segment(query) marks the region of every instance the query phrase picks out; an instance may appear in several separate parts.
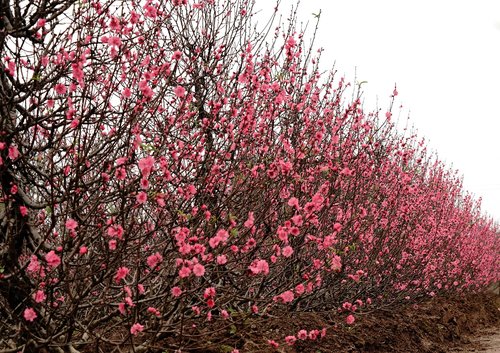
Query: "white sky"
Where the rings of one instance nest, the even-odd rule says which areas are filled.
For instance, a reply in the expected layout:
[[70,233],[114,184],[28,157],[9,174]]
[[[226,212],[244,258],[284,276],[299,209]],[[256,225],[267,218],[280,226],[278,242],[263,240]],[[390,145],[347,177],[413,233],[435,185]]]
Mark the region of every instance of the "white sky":
[[[308,32],[312,33],[315,23],[313,14],[322,11],[315,47],[324,47],[322,65],[327,70],[335,61],[339,76],[345,76],[348,81],[354,81],[355,71],[358,81],[369,81],[363,85],[366,110],[375,109],[377,96],[380,108],[386,108],[395,83],[398,87],[399,101],[404,107],[404,118],[410,110],[410,122],[418,131],[419,135],[427,139],[429,148],[437,152],[439,159],[464,176],[464,188],[483,199],[482,210],[500,222],[500,0],[421,0],[417,1],[391,0],[303,0],[299,7],[299,22],[309,22]],[[262,14],[268,13],[275,5],[275,0],[257,0],[255,10],[262,9]],[[280,12],[287,16],[294,0],[281,0]]]

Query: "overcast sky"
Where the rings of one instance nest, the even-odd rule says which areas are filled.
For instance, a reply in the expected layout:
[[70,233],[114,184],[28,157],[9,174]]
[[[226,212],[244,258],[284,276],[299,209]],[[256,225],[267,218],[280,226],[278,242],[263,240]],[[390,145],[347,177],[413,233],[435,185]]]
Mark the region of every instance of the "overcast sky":
[[[303,0],[299,7],[299,21],[308,22],[311,32],[314,26],[314,13],[321,11],[321,18],[315,46],[325,48],[322,60],[324,68],[329,68],[335,61],[338,72],[351,82],[356,72],[357,81],[369,81],[363,85],[365,93],[365,110],[374,109],[377,98],[381,109],[386,107],[395,83],[398,87],[400,102],[404,107],[405,116],[410,112],[410,122],[428,142],[428,146],[452,169],[458,169],[464,177],[465,188],[483,199],[482,210],[500,222],[500,0],[423,0],[417,1],[385,0]],[[263,15],[274,7],[274,0],[256,0],[256,9],[263,9]],[[281,0],[280,11],[287,15],[294,0]]]

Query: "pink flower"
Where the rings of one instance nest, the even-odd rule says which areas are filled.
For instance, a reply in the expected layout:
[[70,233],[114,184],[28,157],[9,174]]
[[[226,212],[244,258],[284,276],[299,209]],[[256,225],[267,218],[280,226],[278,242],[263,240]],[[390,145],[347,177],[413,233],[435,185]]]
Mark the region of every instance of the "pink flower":
[[298,339],[294,336],[286,336],[285,338],[285,342],[290,346],[292,346],[296,341]]
[[157,251],[156,253],[152,255],[147,258],[147,263],[149,267],[154,268],[160,263],[163,261],[163,257]]
[[216,291],[214,287],[210,287],[206,288],[203,295],[205,299],[214,297],[216,295]]
[[119,302],[118,308],[119,312],[123,315],[127,314],[126,313],[126,310],[125,303],[121,302],[120,304]]
[[304,285],[303,284],[299,284],[295,287],[295,291],[297,295],[300,295],[304,293],[305,289]]
[[334,255],[332,259],[331,260],[331,269],[334,271],[340,271],[342,266],[341,258],[337,255]]
[[67,90],[65,85],[61,83],[59,83],[55,85],[54,88],[57,94],[63,95],[65,94]]
[[138,163],[139,168],[144,178],[148,178],[150,174],[152,171],[155,161],[154,157],[152,156],[148,156],[146,157],[141,159]]
[[282,250],[282,252],[283,256],[288,258],[289,257],[294,253],[292,252],[294,252],[292,247],[290,246],[285,246]]
[[122,93],[123,97],[128,98],[132,97],[131,96],[131,92],[130,88],[127,87],[123,89]]
[[309,202],[305,204],[304,209],[306,212],[307,213],[309,214],[313,212],[317,209],[317,205],[312,202]]
[[217,258],[217,262],[219,265],[223,265],[227,263],[227,259],[226,255],[218,255]]
[[308,334],[306,330],[300,330],[297,334],[297,338],[301,340],[306,340],[308,336]]
[[16,146],[10,146],[8,151],[8,155],[9,159],[14,160],[16,160],[19,156],[19,152]]
[[253,227],[254,223],[254,212],[249,212],[248,215],[248,219],[245,221],[244,226],[249,229]]
[[209,244],[212,248],[216,248],[221,242],[226,242],[229,237],[229,235],[227,231],[223,229],[220,229],[216,234],[215,236],[209,239]]
[[137,335],[138,333],[143,331],[144,327],[144,326],[138,323],[136,323],[131,327],[130,331],[132,335]]
[[67,220],[65,224],[66,229],[71,230],[75,230],[77,228],[78,224],[75,220],[70,218],[70,219]]
[[195,264],[193,268],[193,272],[195,276],[200,277],[204,275],[205,271],[205,270],[204,266],[200,264]]
[[154,6],[150,5],[145,5],[144,7],[145,11],[145,15],[146,17],[155,18],[157,17],[157,10]]
[[347,315],[346,322],[349,326],[350,325],[354,323],[355,319],[353,315],[349,315],[348,317]]
[[352,176],[354,176],[354,169],[352,169],[352,170],[347,167],[343,168],[340,172],[341,175]]
[[86,254],[88,252],[88,248],[86,246],[82,246],[79,250],[79,254],[82,255]]
[[157,204],[161,207],[165,207],[166,204],[164,198],[163,198],[159,196],[157,196],[156,199]]
[[60,257],[52,250],[50,252],[45,255],[45,259],[50,267],[53,268],[54,268],[60,265],[61,261]]
[[302,226],[303,222],[302,216],[300,215],[296,215],[291,218],[291,219],[294,224],[298,227]]
[[116,283],[118,283],[122,280],[129,274],[130,270],[126,267],[120,267],[117,271],[116,276],[115,274],[115,279]]
[[217,231],[216,236],[219,238],[224,242],[228,240],[229,236],[228,232],[224,229],[221,229]]
[[137,194],[136,199],[138,204],[142,204],[146,202],[147,200],[147,194],[144,192],[142,191]]
[[321,205],[324,201],[324,199],[322,195],[318,193],[316,193],[312,198],[312,202],[317,205]]
[[262,273],[265,275],[269,274],[269,266],[266,260],[254,260],[250,266],[249,265],[249,270],[254,274],[258,274]]
[[157,309],[153,307],[148,307],[147,311],[152,314],[158,317],[162,316],[161,315],[160,311]]
[[36,25],[38,28],[43,27],[44,27],[46,23],[46,19],[41,18],[39,19],[38,20]]
[[38,258],[34,255],[32,255],[30,259],[30,262],[27,268],[27,271],[32,273],[36,273],[40,271],[41,267],[39,261],[38,263]]
[[178,297],[182,294],[182,290],[178,287],[176,286],[171,289],[171,292],[174,297]]
[[268,344],[272,346],[274,348],[278,348],[279,346],[279,345],[276,341],[272,340],[268,340]]
[[182,55],[181,51],[177,50],[173,53],[172,58],[172,59],[177,61],[181,59]]
[[127,157],[121,157],[117,158],[115,162],[117,166],[121,166],[124,165],[127,161]]
[[109,248],[109,250],[114,251],[112,250],[116,250],[117,241],[113,239],[111,240],[110,240],[108,244]]
[[37,292],[33,294],[33,299],[34,299],[36,303],[40,303],[44,301],[45,301],[46,297],[45,293],[41,290],[38,290]]
[[294,295],[292,291],[286,291],[280,295],[284,303],[286,303],[290,302],[294,300]]
[[115,177],[119,180],[124,180],[126,177],[127,176],[125,168],[121,167],[122,168],[117,168],[115,171]]
[[121,46],[122,42],[120,38],[116,36],[112,36],[108,38],[108,45],[111,46],[117,47]]
[[184,278],[188,277],[191,273],[191,269],[189,267],[183,266],[179,271],[179,277]]
[[123,235],[123,227],[120,225],[113,225],[108,228],[107,233],[110,237],[115,237],[119,239],[122,239]]
[[309,339],[314,340],[316,340],[318,336],[320,333],[320,331],[318,330],[311,330],[309,333]]
[[173,5],[176,6],[187,5],[187,0],[172,0]]
[[295,39],[291,36],[287,39],[286,46],[287,48],[291,48],[295,46],[296,44],[296,43]]
[[181,98],[185,96],[186,91],[183,86],[178,86],[174,89],[174,93],[177,97]]
[[20,206],[19,209],[20,212],[23,217],[26,216],[27,216],[28,212],[28,211],[27,207],[23,206]]
[[221,240],[221,239],[217,237],[213,237],[209,239],[209,244],[211,248],[215,248],[220,244]]
[[288,204],[291,207],[296,207],[294,208],[299,209],[299,203],[297,198],[293,197],[289,199]]
[[141,178],[140,183],[141,188],[145,190],[147,190],[149,187],[149,180],[144,178]]
[[25,320],[33,322],[37,317],[37,315],[33,308],[26,308],[23,315],[25,319]]

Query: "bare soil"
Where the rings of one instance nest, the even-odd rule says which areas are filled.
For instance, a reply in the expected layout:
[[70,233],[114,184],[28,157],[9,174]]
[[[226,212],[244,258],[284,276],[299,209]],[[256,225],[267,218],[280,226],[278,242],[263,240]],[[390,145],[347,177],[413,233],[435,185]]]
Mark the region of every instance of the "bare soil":
[[451,352],[470,353],[470,352],[493,353],[500,353],[500,330],[497,326],[496,328],[490,328],[479,332],[479,335],[472,337],[470,343],[463,346],[451,350]]
[[[480,293],[457,296],[436,297],[412,306],[389,307],[383,310],[358,314],[355,323],[349,326],[345,324],[346,314],[331,313],[307,313],[280,315],[265,318],[249,317],[238,324],[230,326],[222,326],[215,330],[213,325],[210,332],[199,326],[197,328],[199,334],[209,334],[208,339],[204,341],[205,347],[193,351],[199,353],[227,353],[236,347],[242,352],[253,352],[319,353],[334,352],[341,353],[364,352],[383,353],[381,352],[402,353],[496,352],[500,352],[500,296],[490,293]],[[312,330],[327,327],[327,334],[323,339],[298,341],[292,346],[286,345],[283,341],[285,336],[296,334],[301,329]],[[268,339],[275,339],[281,346],[275,349],[268,344]]]

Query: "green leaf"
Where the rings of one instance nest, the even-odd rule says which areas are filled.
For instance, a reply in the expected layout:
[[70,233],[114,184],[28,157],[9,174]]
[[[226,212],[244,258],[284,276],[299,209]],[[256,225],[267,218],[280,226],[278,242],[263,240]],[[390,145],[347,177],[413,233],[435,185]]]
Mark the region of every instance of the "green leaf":
[[219,347],[219,351],[222,353],[227,353],[232,352],[234,348],[231,346],[226,345],[222,345]]
[[321,8],[318,13],[312,13],[312,14],[314,17],[319,19],[321,15]]
[[146,152],[155,152],[156,150],[155,146],[152,144],[142,143],[144,144],[141,144],[142,149]]

